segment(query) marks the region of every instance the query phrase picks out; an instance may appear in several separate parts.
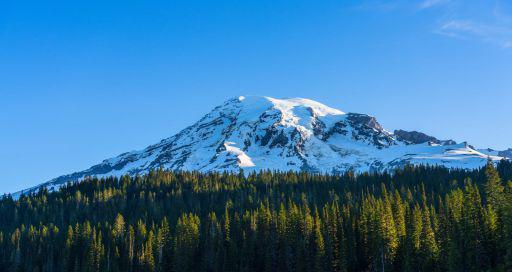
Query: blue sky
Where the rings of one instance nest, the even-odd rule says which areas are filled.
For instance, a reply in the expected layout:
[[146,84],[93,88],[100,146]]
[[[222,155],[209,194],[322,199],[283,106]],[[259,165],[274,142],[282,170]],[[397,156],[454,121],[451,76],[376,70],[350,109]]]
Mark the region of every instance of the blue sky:
[[249,1],[27,1],[7,0],[0,5],[0,192],[12,192],[76,170],[82,170],[104,159],[126,151],[143,148],[175,133],[198,119],[210,109],[229,98],[247,94],[280,97],[307,97],[346,111],[372,114],[388,129],[420,130],[443,139],[467,141],[479,147],[512,148],[512,5],[509,1],[475,0],[377,1],[281,1],[271,0]]

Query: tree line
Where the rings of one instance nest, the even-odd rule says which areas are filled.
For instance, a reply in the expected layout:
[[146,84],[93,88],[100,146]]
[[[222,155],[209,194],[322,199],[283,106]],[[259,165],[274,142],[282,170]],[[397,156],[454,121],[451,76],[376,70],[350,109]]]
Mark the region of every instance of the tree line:
[[375,173],[332,175],[286,172],[264,172],[247,174],[153,171],[144,176],[130,177],[89,178],[79,183],[68,183],[55,193],[44,189],[16,200],[7,195],[0,199],[0,271],[512,271],[512,162],[503,161],[495,165],[490,161],[484,168],[472,171],[446,169],[442,167],[408,166],[393,173]]

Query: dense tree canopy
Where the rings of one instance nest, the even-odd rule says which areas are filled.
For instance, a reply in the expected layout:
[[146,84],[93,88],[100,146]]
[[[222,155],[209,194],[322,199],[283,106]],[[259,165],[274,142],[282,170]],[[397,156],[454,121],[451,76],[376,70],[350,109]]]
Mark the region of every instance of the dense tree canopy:
[[512,271],[512,163],[503,160],[495,167],[491,162],[483,169],[472,171],[453,170],[437,167],[407,167],[392,174],[367,174],[321,175],[306,173],[284,173],[268,172],[244,174],[153,171],[146,176],[98,179],[92,178],[79,183],[65,185],[59,192],[50,193],[46,190],[14,200],[9,195],[0,200],[0,271],[419,271]]

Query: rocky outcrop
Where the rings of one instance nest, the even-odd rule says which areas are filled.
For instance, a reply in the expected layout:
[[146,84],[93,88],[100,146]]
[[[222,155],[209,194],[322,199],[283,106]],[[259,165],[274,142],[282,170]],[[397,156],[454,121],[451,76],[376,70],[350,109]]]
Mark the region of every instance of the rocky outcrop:
[[398,140],[405,141],[411,144],[420,144],[429,142],[434,143],[439,143],[440,141],[436,138],[432,136],[430,136],[421,132],[414,131],[396,130],[395,129],[394,134]]
[[395,142],[391,135],[386,131],[381,126],[374,117],[365,114],[349,113],[347,117],[348,124],[353,128],[352,137],[357,141],[364,141],[377,147],[378,148],[388,147],[396,143]]
[[506,157],[507,158],[512,159],[512,148],[510,148],[508,149],[503,151],[499,151],[498,154],[498,156],[502,157]]
[[452,145],[456,145],[457,143],[456,141],[450,140],[440,140],[435,137],[427,135],[427,134],[421,132],[415,131],[395,130],[394,135],[398,141],[402,141],[408,144],[421,144],[425,143],[442,145],[445,146]]

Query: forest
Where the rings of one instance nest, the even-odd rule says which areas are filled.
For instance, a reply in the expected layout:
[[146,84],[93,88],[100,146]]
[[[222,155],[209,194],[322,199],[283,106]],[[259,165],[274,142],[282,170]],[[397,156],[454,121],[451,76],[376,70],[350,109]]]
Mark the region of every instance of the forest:
[[131,177],[89,178],[81,182],[68,183],[55,193],[44,190],[15,199],[7,194],[0,199],[0,271],[246,271],[512,271],[512,162],[502,161],[497,164],[490,162],[483,168],[471,171],[429,166],[407,166],[392,173],[374,173],[330,175],[299,172],[221,173],[175,172],[156,170],[142,176]]

